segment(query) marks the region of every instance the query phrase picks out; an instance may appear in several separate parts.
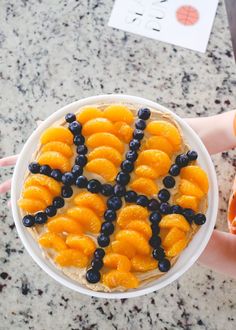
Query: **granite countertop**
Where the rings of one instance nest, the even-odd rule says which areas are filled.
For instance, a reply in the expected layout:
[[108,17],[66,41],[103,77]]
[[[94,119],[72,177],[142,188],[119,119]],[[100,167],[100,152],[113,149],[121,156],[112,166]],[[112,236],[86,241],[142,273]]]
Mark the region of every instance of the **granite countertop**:
[[[169,107],[181,116],[202,116],[220,113],[232,109],[236,106],[236,72],[224,5],[220,2],[206,55],[109,28],[107,24],[113,3],[113,0],[55,1],[40,1],[26,0],[16,1],[2,0],[0,6],[0,58],[0,133],[1,137],[0,156],[18,153],[36,125],[36,121],[45,118],[59,108],[82,97],[105,93],[124,93],[142,96],[161,103]],[[110,301],[86,297],[59,285],[39,268],[25,250],[16,232],[11,213],[7,206],[9,195],[3,195],[1,199],[0,222],[0,330],[37,329],[143,329],[235,329],[236,325],[235,309],[236,305],[236,281],[215,273],[196,264],[177,281],[158,292],[134,299]],[[230,188],[230,180],[235,172],[235,152],[231,151],[213,157],[219,180],[221,202],[217,227],[224,230],[227,204]],[[0,183],[12,175],[12,167],[0,171]]]

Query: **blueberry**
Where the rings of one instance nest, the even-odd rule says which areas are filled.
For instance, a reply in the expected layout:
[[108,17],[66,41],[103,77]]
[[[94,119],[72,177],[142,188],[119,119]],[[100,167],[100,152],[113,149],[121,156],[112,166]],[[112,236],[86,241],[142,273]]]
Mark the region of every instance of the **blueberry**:
[[134,166],[132,162],[128,160],[124,160],[121,164],[121,170],[122,168],[123,172],[128,173],[132,172],[134,168]]
[[103,184],[101,188],[101,194],[103,194],[105,196],[110,196],[114,193],[113,186],[109,184]]
[[126,173],[122,172],[119,172],[116,178],[116,182],[122,184],[120,185],[125,185],[129,183],[130,179],[130,175]]
[[158,193],[158,197],[160,201],[165,202],[167,202],[169,200],[170,196],[170,194],[168,190],[166,189],[161,189]]
[[50,166],[46,165],[42,165],[40,168],[39,173],[49,176],[51,175],[51,174],[52,168],[51,170]]
[[68,185],[72,185],[73,183],[74,185],[75,179],[74,175],[70,172],[67,172],[62,175],[62,180],[63,184]]
[[187,153],[188,159],[191,161],[193,161],[197,159],[198,157],[198,156],[197,152],[193,150],[189,150]]
[[31,227],[35,224],[35,220],[33,216],[31,215],[27,215],[23,217],[22,222],[25,227]]
[[58,210],[58,208],[62,208],[63,207],[65,203],[63,198],[61,197],[55,197],[53,200],[53,206],[55,206]]
[[158,260],[159,261],[164,259],[165,257],[165,253],[163,249],[164,248],[159,247],[155,249],[154,249],[152,253],[154,259]]
[[168,272],[171,267],[170,261],[169,260],[164,258],[165,259],[160,260],[158,264],[158,267],[161,272]]
[[47,217],[46,213],[42,212],[38,212],[35,216],[35,223],[38,224],[42,224],[46,223],[48,217]]
[[135,203],[137,198],[137,193],[133,191],[127,191],[124,197],[126,202],[131,203]]
[[146,122],[144,120],[140,119],[138,119],[137,121],[136,119],[135,125],[136,129],[144,130],[146,127]]
[[81,133],[81,131],[82,127],[80,123],[76,121],[74,121],[70,123],[69,126],[69,130],[75,135],[77,135]]
[[163,214],[170,214],[171,210],[171,208],[168,202],[164,202],[160,204],[160,212]]
[[194,217],[195,213],[192,209],[188,208],[184,208],[186,209],[183,209],[182,214],[190,224],[193,222]]
[[137,158],[138,157],[138,153],[134,150],[133,151],[131,150],[127,152],[126,155],[126,159],[132,162],[136,162],[135,161]]
[[179,155],[178,155],[175,160],[175,163],[181,167],[184,167],[188,165],[189,159],[187,155],[183,154]]
[[125,195],[126,190],[124,186],[119,184],[116,184],[114,187],[114,194],[119,197],[121,197]]
[[171,213],[176,214],[182,214],[183,208],[178,205],[174,205],[172,206],[171,207]]
[[157,222],[156,223],[152,223],[151,226],[153,236],[154,235],[158,235],[160,232],[160,228]]
[[61,196],[64,198],[70,198],[73,194],[73,189],[69,186],[62,186],[61,191]]
[[105,255],[105,251],[101,248],[96,248],[96,250],[94,252],[94,257],[97,259],[102,259]]
[[153,223],[157,223],[157,224],[161,221],[161,217],[162,218],[160,213],[158,212],[152,212],[149,217],[149,220]]
[[84,144],[85,140],[85,138],[81,135],[75,135],[73,140],[75,145],[78,146]]
[[135,129],[133,134],[133,138],[139,140],[139,141],[143,139],[144,135],[144,134],[143,130]]
[[56,215],[57,211],[57,208],[55,206],[51,205],[49,206],[45,209],[45,212],[48,217],[52,217]]
[[117,216],[115,211],[111,209],[109,209],[105,211],[104,215],[104,219],[107,221],[112,221],[116,220],[116,218]]
[[155,211],[159,209],[160,203],[155,199],[151,199],[148,204],[148,210],[153,211]]
[[67,113],[65,116],[65,118],[66,122],[70,123],[76,120],[76,118],[75,114],[71,113]]
[[137,197],[136,204],[144,207],[146,207],[148,205],[149,201],[149,199],[144,195],[140,195]]
[[155,235],[153,235],[149,240],[149,244],[154,248],[156,248],[160,246],[161,242],[161,238],[159,236]]
[[108,236],[112,234],[114,231],[114,226],[112,222],[104,222],[101,227],[101,232],[106,235]]
[[82,176],[79,176],[76,180],[76,186],[80,188],[84,188],[88,185],[87,184],[88,181],[86,177],[81,175]]
[[99,192],[101,188],[101,184],[98,180],[94,179],[90,179],[92,180],[89,180],[87,186],[87,190],[92,193],[97,193]]
[[86,146],[83,144],[78,146],[77,146],[76,150],[78,154],[83,154],[83,155],[87,154],[88,150]]
[[116,210],[120,209],[122,205],[122,201],[121,198],[114,196],[110,197],[107,201],[107,204],[108,208],[115,210]]
[[196,214],[194,217],[194,223],[197,225],[203,225],[206,221],[206,216],[204,214],[198,213],[200,214]]
[[87,157],[84,155],[79,155],[77,156],[76,156],[75,160],[75,164],[76,164],[83,167],[84,166],[86,165],[87,161]]
[[167,176],[163,179],[163,183],[166,188],[173,188],[175,185],[175,179],[171,176]]
[[99,246],[104,247],[108,246],[110,242],[110,240],[109,236],[106,236],[106,235],[102,233],[98,236],[97,241],[99,245]]
[[150,118],[151,112],[148,108],[141,108],[140,110],[139,108],[138,115],[138,116],[140,119],[147,120]]
[[103,261],[99,259],[94,259],[93,261],[92,259],[91,265],[92,269],[98,271],[103,267]]
[[99,272],[93,269],[89,269],[86,273],[86,278],[89,283],[96,283],[100,281],[101,276]]
[[139,149],[140,145],[140,141],[136,139],[132,139],[129,144],[129,146],[131,150],[135,150],[135,151]]
[[34,174],[39,173],[40,169],[40,165],[36,162],[31,162],[28,166],[29,171]]
[[53,169],[51,172],[50,176],[57,181],[61,181],[62,177],[62,172],[58,169]]
[[180,171],[180,167],[176,164],[172,164],[174,165],[171,165],[169,172],[170,175],[175,176],[179,175]]
[[75,176],[73,177],[77,177],[81,175],[82,175],[83,171],[83,168],[78,165],[75,164],[72,168],[71,173]]

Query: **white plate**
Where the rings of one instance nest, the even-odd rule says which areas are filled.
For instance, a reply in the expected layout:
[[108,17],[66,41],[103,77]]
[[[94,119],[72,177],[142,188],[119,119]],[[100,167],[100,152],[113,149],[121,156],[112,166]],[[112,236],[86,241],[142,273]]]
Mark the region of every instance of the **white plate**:
[[[70,104],[62,108],[54,113],[48,118],[34,131],[25,144],[19,157],[14,171],[11,191],[12,205],[12,210],[14,219],[18,233],[27,251],[39,266],[48,274],[57,281],[62,284],[71,289],[84,294],[101,298],[127,298],[139,296],[158,290],[173,282],[191,267],[201,254],[208,242],[213,231],[216,219],[218,207],[218,188],[215,170],[210,157],[204,145],[194,131],[178,116],[166,108],[156,103],[146,99],[138,97],[126,95],[101,95],[99,96],[89,97]],[[23,176],[31,159],[33,153],[38,143],[40,134],[49,126],[69,112],[74,112],[79,108],[86,105],[105,103],[121,103],[126,102],[148,107],[161,111],[165,113],[170,113],[178,123],[182,129],[183,133],[191,148],[197,151],[199,156],[198,160],[201,166],[207,173],[209,179],[210,185],[208,196],[208,202],[207,221],[196,234],[188,246],[181,254],[175,265],[165,275],[141,288],[134,289],[127,292],[114,292],[110,293],[98,292],[93,291],[87,288],[66,276],[49,261],[43,258],[41,249],[23,225],[17,203],[23,184]]]

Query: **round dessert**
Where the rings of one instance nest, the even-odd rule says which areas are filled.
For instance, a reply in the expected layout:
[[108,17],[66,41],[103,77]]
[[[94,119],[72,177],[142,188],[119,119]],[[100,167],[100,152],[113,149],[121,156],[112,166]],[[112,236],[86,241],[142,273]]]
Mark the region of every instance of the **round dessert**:
[[122,104],[105,104],[82,107],[74,113],[70,113],[43,132],[26,174],[18,205],[21,210],[23,223],[41,246],[44,256],[50,260],[69,277],[95,291],[124,291],[142,286],[168,272],[197,231],[206,221],[208,178],[205,172],[197,163],[198,154],[188,146],[180,128],[171,115],[148,108]]

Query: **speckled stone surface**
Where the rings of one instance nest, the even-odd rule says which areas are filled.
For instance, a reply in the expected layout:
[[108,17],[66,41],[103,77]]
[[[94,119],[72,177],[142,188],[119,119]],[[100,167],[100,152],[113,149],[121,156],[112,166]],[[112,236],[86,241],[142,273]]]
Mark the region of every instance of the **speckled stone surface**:
[[[24,143],[36,125],[36,121],[44,118],[66,104],[86,96],[105,93],[124,93],[142,96],[160,102],[169,107],[181,116],[201,116],[220,113],[236,107],[236,73],[224,5],[220,2],[209,45],[206,54],[201,54],[109,28],[107,24],[113,2],[112,0],[56,1],[26,0],[16,1],[2,0],[0,4],[0,101],[0,156],[9,155],[20,151]],[[134,299],[118,301],[100,300],[83,296],[61,286],[44,273],[33,261],[24,249],[15,229],[11,213],[7,207],[9,195],[1,197],[0,224],[0,330],[41,329],[161,329],[225,329],[230,330],[236,328],[236,281],[195,265],[176,282],[158,292]],[[213,156],[219,179],[221,203],[217,227],[224,230],[227,201],[230,189],[230,180],[235,172],[235,151]],[[12,169],[0,170],[0,182],[12,175]]]

